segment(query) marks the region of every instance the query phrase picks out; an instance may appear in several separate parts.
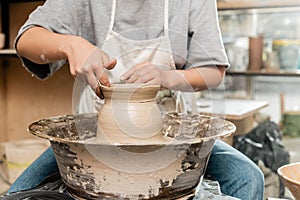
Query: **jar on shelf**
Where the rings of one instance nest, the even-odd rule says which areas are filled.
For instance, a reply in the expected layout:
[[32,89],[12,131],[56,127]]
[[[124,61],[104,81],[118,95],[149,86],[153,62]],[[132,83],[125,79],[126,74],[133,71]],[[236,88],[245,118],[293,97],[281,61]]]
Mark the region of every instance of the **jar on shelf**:
[[295,71],[300,68],[300,40],[288,39],[280,39],[278,40],[273,40],[273,49],[276,53],[277,52],[280,69],[287,71]]

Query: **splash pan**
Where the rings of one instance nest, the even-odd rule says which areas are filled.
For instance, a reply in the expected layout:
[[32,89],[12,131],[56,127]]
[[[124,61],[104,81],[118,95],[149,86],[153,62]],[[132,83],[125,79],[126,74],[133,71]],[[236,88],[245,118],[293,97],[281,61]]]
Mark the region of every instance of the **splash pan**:
[[168,121],[165,121],[162,133],[164,140],[141,143],[135,143],[129,144],[125,142],[115,143],[109,143],[96,140],[98,119],[97,114],[85,114],[81,115],[68,115],[53,117],[36,121],[29,126],[29,131],[35,135],[49,140],[53,149],[55,155],[62,179],[66,185],[70,193],[77,197],[89,199],[177,199],[187,195],[194,191],[196,187],[202,180],[212,148],[216,139],[228,136],[235,131],[235,127],[232,123],[225,120],[213,118],[204,115],[198,116],[206,126],[195,138],[187,138],[178,136],[174,137],[174,134],[170,134],[166,131],[169,127]]

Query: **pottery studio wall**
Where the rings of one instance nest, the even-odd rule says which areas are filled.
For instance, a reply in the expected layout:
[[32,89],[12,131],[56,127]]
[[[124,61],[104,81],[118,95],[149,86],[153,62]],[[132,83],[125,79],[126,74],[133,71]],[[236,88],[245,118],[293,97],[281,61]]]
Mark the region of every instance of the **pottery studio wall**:
[[[227,76],[225,82],[228,96],[232,98],[235,97],[250,97],[255,100],[265,100],[269,102],[269,106],[261,111],[277,123],[281,121],[280,93],[284,94],[285,98],[284,110],[299,110],[300,105],[299,96],[300,89],[296,87],[299,83],[299,76],[297,75],[300,65],[290,64],[294,59],[289,59],[285,56],[279,57],[279,53],[276,48],[276,42],[283,41],[291,42],[294,45],[287,46],[286,52],[294,52],[291,55],[297,54],[297,49],[295,49],[299,42],[300,28],[300,16],[299,7],[291,8],[271,8],[252,10],[239,9],[232,11],[225,11],[219,12],[220,23],[223,39],[228,55],[229,60],[232,65],[229,70],[243,72],[248,71],[249,57],[249,36],[255,36],[259,35],[263,37],[263,46],[262,71],[267,72],[274,72],[274,74],[282,72],[290,72],[296,76],[286,76],[282,75],[276,76],[266,76],[262,73],[257,76]],[[246,92],[246,87],[252,87],[252,95]],[[271,53],[278,55],[277,57],[267,56]],[[295,58],[295,62],[299,63],[299,56]],[[287,66],[283,65],[286,61],[291,61]],[[253,81],[249,85],[249,78]],[[271,65],[270,60],[273,64]]]
[[[50,78],[45,81],[38,80],[29,73],[23,68],[19,59],[15,56],[6,57],[2,55],[0,58],[0,126],[0,142],[27,139],[32,138],[36,138],[27,132],[27,128],[30,123],[36,120],[52,116],[67,114],[71,113],[71,103],[72,91],[74,79],[69,73],[67,65],[65,66]],[[10,4],[10,38],[14,38],[21,25],[25,22],[29,13],[41,2],[35,2],[33,3],[14,3]],[[13,39],[10,39],[10,48],[13,48]]]

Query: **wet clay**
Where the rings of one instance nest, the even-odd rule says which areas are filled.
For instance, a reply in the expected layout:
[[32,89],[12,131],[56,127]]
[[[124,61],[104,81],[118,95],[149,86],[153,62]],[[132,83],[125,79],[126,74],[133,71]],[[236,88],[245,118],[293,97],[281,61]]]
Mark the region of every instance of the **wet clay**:
[[162,136],[160,132],[163,120],[161,112],[154,100],[158,91],[159,91],[160,87],[159,85],[131,84],[114,84],[109,87],[103,86],[101,89],[105,98],[105,102],[100,111],[99,112],[97,139],[102,143],[105,141],[109,143],[135,143],[139,144],[145,141],[159,141],[163,140]]

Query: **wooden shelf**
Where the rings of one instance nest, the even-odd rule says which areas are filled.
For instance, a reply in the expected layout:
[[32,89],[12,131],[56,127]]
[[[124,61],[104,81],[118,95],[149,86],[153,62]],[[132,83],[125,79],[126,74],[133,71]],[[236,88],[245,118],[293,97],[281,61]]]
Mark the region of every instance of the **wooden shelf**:
[[[0,23],[1,27],[1,31],[5,34],[5,43],[4,48],[12,48],[10,42],[11,42],[11,38],[9,37],[12,37],[10,33],[11,29],[10,24],[11,21],[10,16],[11,18],[10,12],[10,8],[11,4],[16,3],[26,3],[39,2],[43,3],[46,1],[44,0],[0,0],[0,17],[1,21]],[[14,24],[14,21],[13,22]]]
[[267,8],[290,7],[295,7],[300,6],[300,1],[294,0],[259,0],[261,1],[255,0],[230,0],[218,0],[217,4],[219,10],[224,10],[251,9]]
[[0,49],[0,56],[16,56],[17,54],[15,49]]
[[21,3],[24,2],[22,3],[27,2],[33,2],[44,1],[46,0],[1,0],[0,2],[3,3]]
[[295,77],[300,76],[300,70],[294,71],[296,72],[286,71],[279,71],[273,72],[265,71],[261,70],[263,71],[227,71],[226,74],[229,75],[240,76],[238,75],[245,76],[280,76],[285,77],[290,76]]

